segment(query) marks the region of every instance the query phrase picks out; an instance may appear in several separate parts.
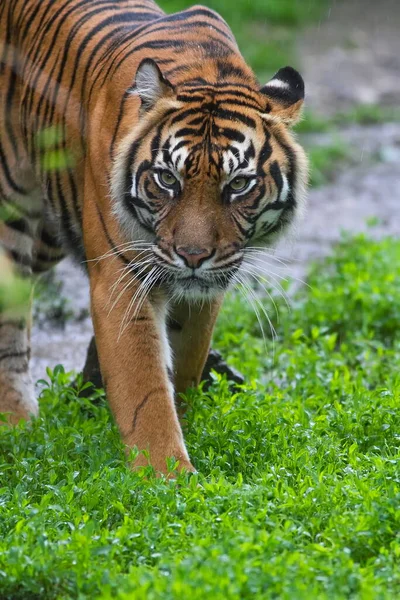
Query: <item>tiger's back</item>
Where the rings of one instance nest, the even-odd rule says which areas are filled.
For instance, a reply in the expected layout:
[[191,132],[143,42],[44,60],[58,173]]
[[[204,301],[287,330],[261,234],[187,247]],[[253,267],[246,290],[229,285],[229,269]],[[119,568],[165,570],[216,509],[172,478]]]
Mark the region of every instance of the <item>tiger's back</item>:
[[[83,176],[88,118],[91,104],[103,82],[104,71],[109,64],[112,51],[119,47],[119,41],[127,32],[132,33],[164,14],[151,0],[118,2],[98,2],[91,0],[73,2],[17,1],[3,3],[0,16],[2,26],[0,30],[0,90],[0,202],[7,216],[6,225],[9,231],[3,231],[2,238],[7,250],[12,248],[14,259],[29,271],[40,272],[50,267],[62,257],[61,241],[83,260],[84,256],[81,237]],[[9,249],[6,238],[10,238]]]
[[[300,115],[304,94],[303,80],[293,68],[283,68],[262,89],[245,61],[225,20],[202,5],[168,16],[151,1],[72,0],[66,1],[5,0],[0,8],[0,90],[0,244],[7,258],[23,276],[46,271],[69,251],[86,263],[91,285],[91,308],[103,380],[114,415],[126,445],[149,450],[154,467],[165,472],[165,457],[176,456],[182,466],[192,471],[176,412],[173,394],[199,382],[224,291],[232,283],[240,280],[240,269],[252,249],[271,245],[302,211],[307,174],[306,156],[289,131]],[[38,411],[29,374],[28,306],[22,319],[0,311],[0,412],[11,412],[11,422]],[[145,458],[138,457],[136,464],[145,464]]]

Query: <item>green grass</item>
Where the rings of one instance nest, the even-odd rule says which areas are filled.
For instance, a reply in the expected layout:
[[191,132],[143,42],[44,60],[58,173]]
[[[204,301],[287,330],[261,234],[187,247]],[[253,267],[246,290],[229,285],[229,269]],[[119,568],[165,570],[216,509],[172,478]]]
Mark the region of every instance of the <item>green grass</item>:
[[[303,25],[311,20],[315,20],[321,16],[328,5],[327,2],[316,0],[236,0],[233,12],[230,0],[206,0],[203,4],[219,13],[229,22],[233,19],[237,23],[244,19],[246,21],[260,21],[277,25],[296,26]],[[202,4],[191,0],[158,0],[158,4],[168,13],[171,13],[186,9],[196,4]]]
[[[294,40],[294,29],[301,27],[310,22],[315,22],[324,15],[329,5],[329,0],[236,0],[233,5],[231,0],[209,0],[203,3],[223,16],[230,26],[246,59],[259,77],[261,82],[265,82],[280,68],[289,64],[294,67],[298,66],[293,44]],[[159,5],[168,13],[176,12],[193,6],[195,2],[191,0],[159,0]]]
[[351,163],[351,154],[350,147],[339,138],[335,138],[330,143],[323,145],[314,145],[306,149],[310,163],[310,185],[313,187],[318,187],[326,184],[334,180],[339,170],[343,170],[344,167],[348,168]]
[[192,459],[201,474],[171,482],[153,479],[150,470],[134,474],[127,469],[119,438],[102,395],[98,404],[76,396],[63,369],[56,369],[41,397],[41,416],[30,424],[0,432],[0,598],[31,600],[82,598],[235,600],[244,599],[394,599],[400,595],[400,410],[400,242],[390,238],[378,243],[361,237],[345,239],[336,250],[334,257],[315,267],[309,281],[311,288],[301,290],[290,313],[282,309],[274,353],[269,339],[264,346],[254,313],[235,293],[228,298],[215,335],[215,345],[247,376],[247,386],[235,394],[217,376],[210,391],[192,390],[187,396],[186,440]]
[[332,126],[340,126],[352,124],[367,125],[381,124],[387,122],[396,122],[400,121],[400,110],[396,107],[387,107],[371,104],[362,104],[354,107],[346,112],[342,112],[338,113],[332,117]]
[[345,127],[349,125],[376,125],[388,122],[400,122],[400,110],[395,107],[382,107],[378,105],[370,104],[357,105],[345,112],[340,112],[330,117],[322,117],[306,109],[303,120],[296,126],[297,133],[321,133],[337,131],[337,127]]
[[300,134],[317,133],[323,133],[332,131],[333,127],[332,123],[330,119],[326,117],[322,117],[306,108],[304,111],[302,120],[295,126],[295,131]]

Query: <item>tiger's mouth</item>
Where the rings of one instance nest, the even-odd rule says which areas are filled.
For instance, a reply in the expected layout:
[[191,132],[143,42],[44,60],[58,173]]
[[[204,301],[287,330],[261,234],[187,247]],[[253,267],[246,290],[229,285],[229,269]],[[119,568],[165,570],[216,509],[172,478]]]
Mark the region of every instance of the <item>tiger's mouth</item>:
[[135,266],[135,271],[139,272],[142,287],[148,292],[155,286],[164,288],[171,297],[179,297],[194,300],[209,299],[226,291],[235,280],[235,276],[241,265],[243,258],[242,253],[224,257],[219,261],[213,262],[207,266],[202,264],[196,268],[180,265],[173,261],[171,257],[155,244],[145,250]]
[[174,272],[173,278],[166,282],[167,286],[173,294],[181,294],[190,298],[208,298],[225,292],[233,282],[235,274],[239,267],[237,266],[228,270],[219,269],[217,273],[213,271],[199,271],[193,270],[192,274]]

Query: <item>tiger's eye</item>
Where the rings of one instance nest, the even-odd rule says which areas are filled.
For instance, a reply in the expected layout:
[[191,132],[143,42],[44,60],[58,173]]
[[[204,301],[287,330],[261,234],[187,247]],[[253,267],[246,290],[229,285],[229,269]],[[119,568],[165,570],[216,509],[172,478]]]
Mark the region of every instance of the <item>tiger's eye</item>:
[[236,192],[240,192],[244,190],[248,185],[249,181],[246,177],[237,177],[231,181],[229,185],[230,185],[231,189]]
[[177,178],[169,171],[165,170],[161,172],[160,177],[162,183],[169,187],[173,187],[177,182]]

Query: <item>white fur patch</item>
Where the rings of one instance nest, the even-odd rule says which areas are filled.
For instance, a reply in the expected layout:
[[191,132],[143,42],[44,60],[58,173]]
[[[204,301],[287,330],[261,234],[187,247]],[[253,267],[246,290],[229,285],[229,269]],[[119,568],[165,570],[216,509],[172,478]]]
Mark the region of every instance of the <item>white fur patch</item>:
[[289,89],[290,87],[290,85],[286,82],[283,81],[279,79],[273,79],[267,83],[265,87],[264,85],[264,89],[270,87],[278,88],[283,89]]
[[282,187],[280,198],[279,200],[282,202],[284,202],[286,201],[290,190],[289,189],[288,179],[287,179],[286,175],[282,173],[283,186]]
[[267,223],[270,224],[275,224],[278,220],[283,210],[284,209],[272,209],[271,207],[271,209],[264,212],[260,217],[257,222],[257,230],[259,230],[263,225]]
[[[168,309],[168,304],[166,300],[158,300],[153,303],[156,326],[161,345],[161,364],[165,365],[167,370],[171,372],[173,371],[173,357],[168,337],[166,321],[167,321]],[[174,389],[173,385],[169,380],[168,387],[172,397],[174,394]]]

